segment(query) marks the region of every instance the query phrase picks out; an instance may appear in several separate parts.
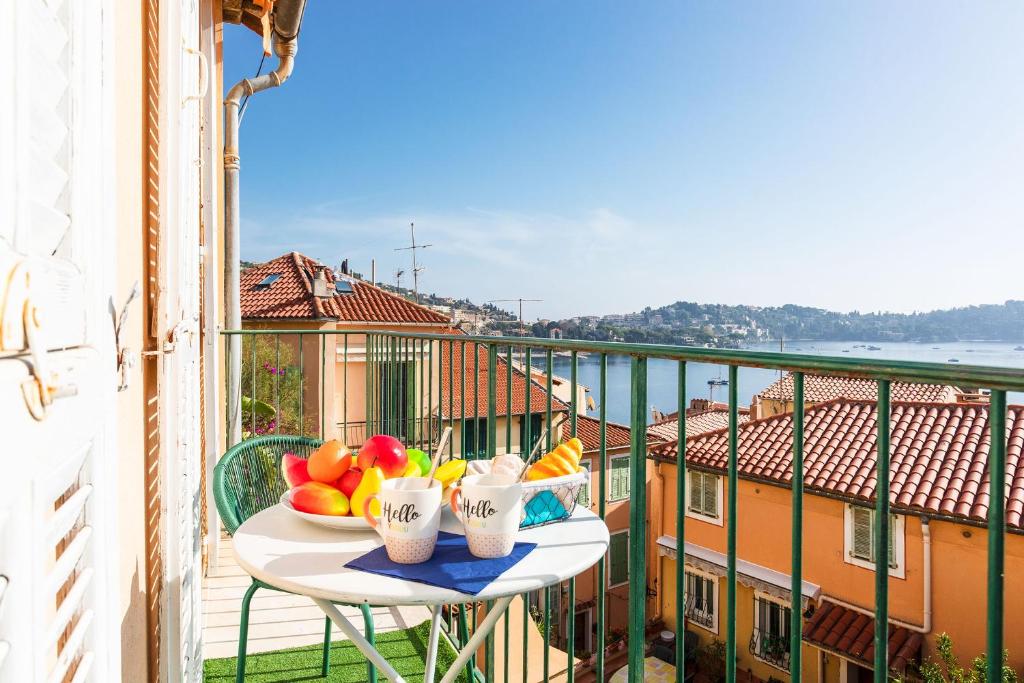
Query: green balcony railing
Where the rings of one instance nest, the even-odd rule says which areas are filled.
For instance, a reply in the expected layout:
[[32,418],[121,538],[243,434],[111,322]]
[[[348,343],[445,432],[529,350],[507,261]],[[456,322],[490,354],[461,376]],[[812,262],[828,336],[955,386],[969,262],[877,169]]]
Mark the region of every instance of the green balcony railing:
[[[748,648],[760,658],[773,661],[792,672],[801,672],[804,480],[804,376],[808,374],[866,378],[877,382],[877,490],[873,535],[875,556],[884,567],[889,558],[889,486],[890,386],[893,381],[961,385],[991,390],[989,473],[994,490],[1006,490],[1006,391],[1024,391],[1024,371],[1015,369],[671,346],[540,339],[365,331],[284,330],[236,330],[223,333],[242,337],[242,435],[268,432],[342,436],[356,442],[377,431],[400,436],[408,445],[430,450],[444,426],[454,429],[446,457],[488,458],[499,452],[519,452],[521,443],[533,443],[538,424],[551,425],[554,412],[569,412],[563,435],[577,434],[578,356],[583,353],[598,357],[597,416],[600,446],[591,468],[598,473],[596,496],[598,515],[608,514],[608,358],[625,357],[630,361],[629,413],[631,482],[647,480],[648,360],[666,359],[677,363],[678,447],[682,453],[686,442],[686,373],[689,362],[727,365],[729,377],[725,605],[712,605],[724,628],[725,681],[737,680],[737,527],[739,516],[737,489],[738,378],[746,367],[794,372],[791,587],[789,607],[783,611],[790,623],[753,633]],[[466,670],[478,680],[508,682],[510,661],[520,660],[524,671],[530,663],[525,645],[532,618],[545,636],[540,678],[588,676],[601,682],[613,673],[604,643],[624,639],[628,646],[628,676],[629,683],[639,683],[643,678],[649,624],[646,613],[648,589],[646,578],[650,542],[645,485],[632,485],[629,498],[628,582],[629,620],[625,634],[608,634],[607,561],[597,565],[593,662],[574,666],[576,581],[545,591],[542,596],[523,596],[522,652],[508,652],[511,625],[504,619],[502,671],[495,671],[494,635]],[[988,653],[1004,651],[1004,575],[1005,497],[993,496],[988,509],[987,576],[986,622]],[[889,573],[876,571],[874,602],[874,681],[888,680]],[[677,561],[675,583],[676,623],[665,625],[675,631],[676,681],[686,680],[685,618],[696,605],[685,594],[684,562]],[[458,643],[467,640],[486,605],[452,606],[444,612],[449,636]],[[686,535],[685,458],[677,461],[675,534],[680,555]],[[555,352],[570,355],[569,398],[562,403],[553,397]],[[566,671],[553,671],[551,649],[564,641],[569,657]],[[1001,680],[999,656],[987,660],[987,681]],[[554,435],[548,431],[545,446],[552,448]],[[533,617],[525,606],[538,605]]]

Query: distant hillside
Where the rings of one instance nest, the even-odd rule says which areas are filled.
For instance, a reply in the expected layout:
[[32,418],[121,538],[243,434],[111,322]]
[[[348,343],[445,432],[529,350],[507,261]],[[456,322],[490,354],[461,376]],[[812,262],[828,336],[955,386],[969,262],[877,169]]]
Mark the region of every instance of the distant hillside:
[[635,313],[577,317],[558,321],[547,321],[534,325],[534,335],[548,336],[552,328],[559,328],[563,337],[585,339],[623,339],[629,341],[660,343],[693,343],[730,346],[745,342],[783,338],[805,340],[946,342],[963,340],[1024,341],[1024,301],[1010,300],[1003,304],[974,306],[921,313],[842,313],[794,305],[775,307],[734,306],[680,302]]

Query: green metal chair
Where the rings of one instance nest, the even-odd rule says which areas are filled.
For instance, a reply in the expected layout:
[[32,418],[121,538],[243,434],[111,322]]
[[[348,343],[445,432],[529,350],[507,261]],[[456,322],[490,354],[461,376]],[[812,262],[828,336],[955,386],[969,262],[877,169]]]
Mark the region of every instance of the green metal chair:
[[[280,465],[284,453],[291,453],[306,459],[323,441],[306,437],[288,436],[263,436],[244,441],[234,446],[221,458],[214,471],[213,492],[223,524],[229,535],[233,535],[240,525],[251,516],[277,503],[288,487],[283,478]],[[257,589],[261,588],[283,592],[289,592],[253,578],[242,600],[236,679],[236,683],[244,683],[249,612],[251,600]],[[331,623],[329,616],[325,621],[322,675],[328,676],[330,661]],[[375,630],[369,605],[361,604],[366,638],[373,644]],[[368,676],[370,683],[376,683],[376,668],[368,661]]]

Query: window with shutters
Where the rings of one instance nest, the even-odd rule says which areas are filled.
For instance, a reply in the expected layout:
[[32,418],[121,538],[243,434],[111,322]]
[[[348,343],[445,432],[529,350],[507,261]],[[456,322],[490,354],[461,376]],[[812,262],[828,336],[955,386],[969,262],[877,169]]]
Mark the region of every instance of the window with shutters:
[[711,473],[691,470],[687,472],[686,516],[721,525],[723,516],[721,507],[722,495],[722,477]]
[[[875,512],[873,508],[861,505],[847,505],[845,512],[845,560],[849,563],[869,569],[875,569]],[[889,520],[889,567],[890,575],[900,578],[904,578],[904,516],[891,514]]]
[[613,532],[610,536],[610,545],[607,557],[608,569],[607,573],[609,588],[627,584],[629,577],[629,533],[627,529],[619,532]]
[[611,458],[609,480],[609,501],[615,501],[624,500],[628,498],[630,494],[630,455],[624,455]]
[[581,505],[585,507],[589,507],[591,503],[591,478],[590,474],[591,470],[591,459],[581,460],[580,464],[588,473],[588,475],[581,486],[577,496],[577,504]]
[[718,620],[716,610],[718,602],[718,577],[687,569],[685,573],[685,615],[689,622],[713,633],[718,633]]

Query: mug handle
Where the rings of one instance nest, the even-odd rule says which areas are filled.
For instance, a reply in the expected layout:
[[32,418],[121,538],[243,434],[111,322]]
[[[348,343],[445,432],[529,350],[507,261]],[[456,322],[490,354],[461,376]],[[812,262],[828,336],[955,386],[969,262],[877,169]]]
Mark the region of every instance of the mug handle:
[[461,491],[461,486],[458,486],[453,489],[450,499],[449,504],[452,512],[459,521],[463,521],[459,511],[459,507],[457,499]]
[[364,503],[364,509],[363,516],[366,521],[377,533],[383,537],[383,533],[380,527],[380,522],[371,512],[371,505],[373,501],[377,500],[379,494],[375,493],[367,497]]

